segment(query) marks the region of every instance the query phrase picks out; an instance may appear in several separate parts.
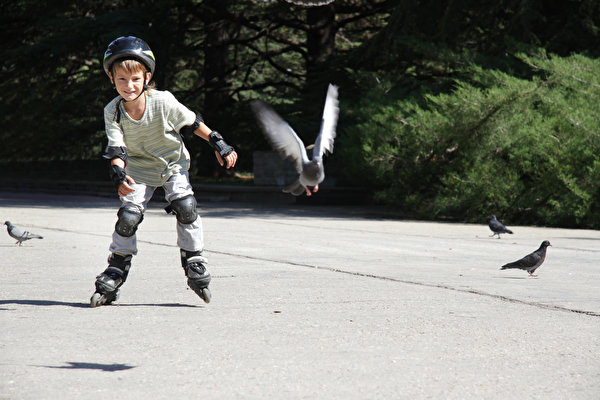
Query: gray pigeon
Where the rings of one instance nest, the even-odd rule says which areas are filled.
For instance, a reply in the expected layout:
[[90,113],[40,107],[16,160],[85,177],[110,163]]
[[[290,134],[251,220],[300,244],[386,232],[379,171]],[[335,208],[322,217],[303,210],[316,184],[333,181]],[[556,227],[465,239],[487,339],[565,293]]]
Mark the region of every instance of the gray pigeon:
[[504,225],[499,221],[497,219],[495,215],[491,215],[491,219],[489,220],[489,224],[488,224],[493,233],[491,237],[498,235],[498,239],[500,239],[500,234],[503,233],[513,234],[514,233],[510,230]]
[[35,234],[12,225],[10,221],[5,221],[4,225],[7,225],[7,231],[10,236],[17,240],[16,244],[21,246],[23,241],[34,239],[43,239],[43,237],[39,235]]
[[513,268],[526,270],[530,275],[530,276],[535,277],[533,274],[541,265],[545,261],[547,247],[552,245],[548,240],[544,240],[538,249],[532,253],[528,255],[517,261],[513,262],[504,265],[499,269],[504,270]]
[[319,134],[312,149],[312,159],[309,158],[304,144],[289,124],[282,119],[268,104],[260,100],[252,101],[251,106],[267,140],[273,148],[281,157],[292,161],[299,176],[298,180],[285,187],[282,191],[298,196],[305,192],[308,196],[312,195],[309,187],[313,187],[313,193],[318,192],[318,186],[324,179],[323,155],[333,151],[333,147],[339,110],[338,101],[338,88],[330,83],[328,87]]

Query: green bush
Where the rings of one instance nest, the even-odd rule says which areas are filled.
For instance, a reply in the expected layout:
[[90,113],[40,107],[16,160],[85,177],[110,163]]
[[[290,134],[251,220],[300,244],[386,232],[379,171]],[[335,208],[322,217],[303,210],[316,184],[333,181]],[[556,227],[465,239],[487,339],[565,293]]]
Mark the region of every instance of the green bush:
[[566,58],[546,56],[542,54],[535,56],[517,55],[532,71],[528,79],[519,78],[494,70],[471,67],[467,78],[455,81],[455,86],[447,93],[391,101],[389,94],[378,86],[360,101],[361,114],[352,117],[361,122],[346,128],[341,147],[342,157],[354,160],[345,171],[348,177],[357,177],[374,187],[378,200],[397,207],[413,217],[429,219],[450,219],[480,222],[494,212],[510,223],[538,224],[554,226],[600,228],[600,73],[600,60],[574,55]]

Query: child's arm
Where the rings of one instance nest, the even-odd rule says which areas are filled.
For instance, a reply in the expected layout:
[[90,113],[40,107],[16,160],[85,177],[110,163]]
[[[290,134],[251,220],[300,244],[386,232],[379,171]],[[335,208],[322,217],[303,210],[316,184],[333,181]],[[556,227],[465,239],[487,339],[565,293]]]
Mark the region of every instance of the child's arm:
[[109,175],[115,186],[120,196],[124,196],[135,190],[129,185],[136,183],[130,176],[126,175],[125,168],[127,157],[127,150],[124,142],[123,133],[120,124],[115,121],[115,111],[119,106],[117,102],[115,107],[105,107],[104,112],[104,117],[106,133],[108,138],[108,146],[105,153],[102,157],[109,161]]
[[226,169],[235,166],[238,156],[234,148],[226,143],[218,132],[212,130],[203,122],[199,122],[198,126],[193,133],[209,142],[210,146],[215,150],[215,154],[220,165],[222,166],[226,165]]
[[125,196],[135,190],[129,184],[135,184],[134,179],[125,173],[125,163],[120,157],[114,157],[110,162],[110,172],[111,178],[117,187],[118,192],[119,196]]

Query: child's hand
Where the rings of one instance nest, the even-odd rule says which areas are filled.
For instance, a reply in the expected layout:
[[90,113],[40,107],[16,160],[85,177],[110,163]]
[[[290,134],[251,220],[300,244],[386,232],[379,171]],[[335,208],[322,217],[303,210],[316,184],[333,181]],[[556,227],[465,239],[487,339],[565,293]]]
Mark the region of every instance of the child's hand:
[[118,194],[123,197],[132,192],[135,190],[130,184],[135,184],[135,182],[133,178],[132,178],[128,175],[126,175],[126,181],[120,184],[118,190]]
[[223,159],[217,151],[215,151],[215,154],[220,165],[224,167],[226,161],[227,162],[226,167],[228,169],[234,166],[235,166],[238,156],[236,152],[234,151],[225,157],[225,161]]

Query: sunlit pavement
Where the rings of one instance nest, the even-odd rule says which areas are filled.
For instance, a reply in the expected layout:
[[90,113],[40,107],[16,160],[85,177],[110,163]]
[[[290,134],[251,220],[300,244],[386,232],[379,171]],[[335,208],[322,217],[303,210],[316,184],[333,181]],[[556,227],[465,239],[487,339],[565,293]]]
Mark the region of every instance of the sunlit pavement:
[[[509,226],[516,234],[492,239],[483,215],[481,225],[404,221],[374,208],[217,202],[202,202],[199,206],[212,281],[212,302],[206,305],[187,287],[176,246],[175,218],[165,213],[160,202],[152,203],[138,231],[139,252],[116,304],[92,309],[89,305],[96,275],[103,271],[119,204],[116,199],[79,196],[0,193],[0,218],[45,237],[16,246],[9,234],[0,235],[0,399],[296,399],[489,398],[597,399],[600,388],[600,231]],[[536,280],[521,270],[499,271],[499,267],[536,249],[544,239],[552,243]]]

